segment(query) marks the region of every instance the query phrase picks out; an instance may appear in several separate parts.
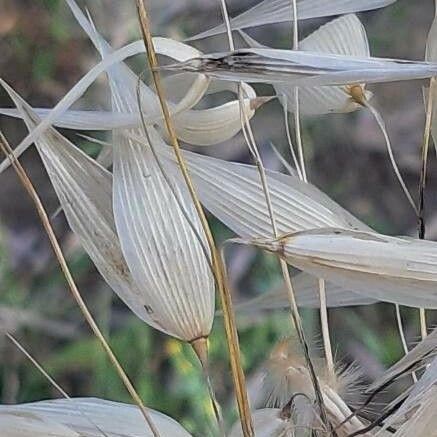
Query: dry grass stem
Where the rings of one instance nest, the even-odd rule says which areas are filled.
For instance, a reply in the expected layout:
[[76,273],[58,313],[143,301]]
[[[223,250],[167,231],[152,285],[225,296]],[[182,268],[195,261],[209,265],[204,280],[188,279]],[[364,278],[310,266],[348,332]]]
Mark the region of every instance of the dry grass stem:
[[202,225],[210,249],[213,268],[222,304],[227,339],[230,355],[231,367],[235,388],[239,412],[242,422],[242,426],[245,437],[253,437],[253,430],[244,374],[242,369],[241,356],[238,339],[235,317],[232,306],[232,300],[224,276],[224,269],[204,212],[197,195],[181,152],[179,144],[162,87],[158,70],[159,66],[154,48],[147,11],[142,0],[136,0],[137,8],[148,59],[152,72],[153,79],[164,117],[167,132],[185,182]]

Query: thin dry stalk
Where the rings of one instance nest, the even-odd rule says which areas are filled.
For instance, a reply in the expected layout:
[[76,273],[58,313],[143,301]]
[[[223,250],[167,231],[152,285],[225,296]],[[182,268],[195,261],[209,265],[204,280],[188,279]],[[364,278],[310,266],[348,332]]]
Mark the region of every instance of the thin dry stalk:
[[[383,118],[376,108],[372,106],[366,98],[361,86],[358,85],[350,87],[350,94],[352,99],[357,103],[368,109],[374,118],[380,128],[386,142],[386,146],[393,169],[398,180],[410,204],[419,218],[420,216],[420,207],[418,208],[414,202],[403,179],[395,160],[392,149],[391,144]],[[402,322],[399,305],[395,304],[395,315],[398,329],[405,356],[408,352],[408,349]],[[413,372],[412,377],[414,381],[418,380]]]
[[319,278],[319,285],[320,307],[320,315],[323,341],[328,373],[330,381],[335,376],[333,355],[331,346],[327,307],[326,298],[326,292],[325,283],[324,279]]
[[288,102],[286,97],[282,95],[282,103],[284,115],[284,120],[287,140],[292,157],[299,179],[303,180],[303,176],[300,167],[293,145],[291,137],[290,128],[288,118]]
[[381,115],[374,106],[371,105],[363,95],[359,103],[364,106],[370,111],[374,118],[380,128],[385,140],[387,149],[392,166],[395,172],[395,174],[404,192],[407,199],[415,212],[420,218],[420,213],[418,208],[415,203],[408,189],[397,165],[393,152],[390,139],[388,135],[384,120]]
[[19,341],[14,338],[11,333],[5,333],[6,337],[21,351],[45,378],[49,381],[52,386],[58,390],[61,395],[67,399],[70,399],[70,397],[62,388],[44,369],[32,355],[21,345]]
[[[408,347],[405,336],[403,324],[400,309],[400,305],[396,304],[395,305],[395,309],[397,325],[401,340],[402,348],[403,346],[404,355],[407,355],[409,351],[408,352]],[[418,382],[417,381],[417,377],[415,372],[412,372],[412,378],[414,383]]]
[[[320,416],[327,429],[333,429],[328,420],[318,379],[313,366],[309,353],[308,345],[306,341],[291,279],[286,261],[279,258],[281,269],[286,286],[291,311],[292,321],[297,332],[300,343],[304,352],[305,359],[309,370],[314,389],[316,400],[320,410]],[[267,208],[271,223],[273,234],[275,238],[279,237],[274,214],[264,166],[251,127],[250,121],[244,107],[242,85],[240,81],[238,96],[239,94],[240,112],[242,130],[247,144],[259,172],[261,183],[266,201]],[[233,50],[234,46],[228,13],[225,0],[220,0],[221,7],[224,20],[226,26],[230,49]]]
[[[49,375],[39,363],[25,348],[22,344],[9,333],[5,333],[6,337],[23,353],[36,368],[49,382],[65,399],[72,400],[72,399],[58,383]],[[86,420],[98,431],[105,437],[107,437],[107,435],[104,431],[100,429],[98,425],[94,423],[88,415],[83,414],[83,412],[75,406],[81,416]]]
[[133,385],[120,364],[96,323],[81,295],[75,283],[49,220],[47,213],[35,189],[26,172],[20,163],[14,155],[12,150],[2,132],[0,130],[0,148],[3,152],[10,160],[13,167],[23,186],[31,198],[37,211],[43,226],[51,244],[64,276],[73,295],[85,319],[106,353],[111,362],[124,384],[131,397],[140,409],[152,433],[155,437],[159,437],[160,435],[147,411]]
[[190,344],[192,348],[200,362],[203,374],[210,398],[213,409],[218,425],[220,433],[223,437],[226,437],[226,433],[225,426],[219,402],[217,400],[211,377],[209,366],[207,338],[201,337],[191,342]]
[[235,388],[238,407],[244,436],[253,437],[253,428],[244,374],[242,369],[241,356],[235,318],[230,291],[224,279],[224,268],[216,246],[204,212],[197,195],[181,152],[166,100],[164,96],[159,74],[157,61],[152,38],[147,11],[142,0],[136,0],[141,29],[145,44],[155,86],[160,103],[169,137],[185,182],[200,220],[210,249],[213,267],[222,305],[227,342],[229,349],[232,374]]
[[[302,176],[302,178],[306,183],[307,179],[305,164],[305,161],[303,149],[303,145],[301,135],[300,112],[299,95],[299,91],[298,87],[294,87],[294,120],[295,134]],[[297,4],[296,0],[292,0],[293,16],[293,50],[299,50],[299,40],[298,21],[298,17]]]
[[[420,175],[419,190],[418,227],[419,239],[425,239],[425,220],[424,216],[425,212],[424,196],[426,183],[427,165],[432,120],[433,106],[433,88],[435,85],[435,77],[430,80],[426,112],[426,117],[423,141],[421,149],[421,162],[422,162]],[[425,309],[421,308],[419,310],[420,326],[421,336],[423,340],[427,335],[427,326]]]

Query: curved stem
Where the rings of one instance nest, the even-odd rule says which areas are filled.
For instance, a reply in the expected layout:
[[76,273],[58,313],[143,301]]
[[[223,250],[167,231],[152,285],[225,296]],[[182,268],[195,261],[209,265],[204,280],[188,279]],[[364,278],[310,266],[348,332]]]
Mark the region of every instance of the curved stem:
[[[396,318],[398,330],[400,336],[402,347],[403,347],[404,355],[407,355],[409,351],[408,350],[408,346],[406,341],[404,329],[400,310],[400,305],[396,304],[395,303],[395,308]],[[416,383],[417,381],[417,377],[414,371],[412,374],[413,382]]]
[[0,147],[6,157],[9,157],[11,163],[23,186],[31,198],[34,204],[59,264],[70,289],[85,319],[96,337],[100,343],[124,384],[127,390],[136,404],[137,404],[154,436],[159,437],[160,435],[135,388],[116,357],[96,323],[77,287],[64,257],[62,250],[58,242],[49,220],[47,213],[33,185],[23,167],[14,155],[12,150],[2,132],[0,130]]
[[[431,78],[429,88],[426,112],[426,117],[423,141],[421,149],[421,167],[419,187],[419,202],[418,223],[419,239],[425,239],[425,208],[424,197],[426,184],[427,164],[430,138],[433,112],[433,96],[434,92],[433,88],[435,85],[435,78]],[[425,309],[419,308],[420,328],[422,340],[427,337],[427,326]]]
[[364,106],[368,108],[381,130],[385,140],[387,149],[392,166],[394,170],[396,176],[409,202],[416,214],[419,214],[419,211],[408,189],[397,165],[393,152],[390,139],[388,135],[384,120],[381,115],[367,100],[363,100],[362,103]]
[[325,357],[326,359],[329,378],[332,379],[335,377],[334,366],[334,362],[331,344],[329,327],[327,306],[326,299],[326,292],[325,283],[324,279],[319,279],[319,286],[320,308],[320,319],[322,331],[322,335],[324,347]]

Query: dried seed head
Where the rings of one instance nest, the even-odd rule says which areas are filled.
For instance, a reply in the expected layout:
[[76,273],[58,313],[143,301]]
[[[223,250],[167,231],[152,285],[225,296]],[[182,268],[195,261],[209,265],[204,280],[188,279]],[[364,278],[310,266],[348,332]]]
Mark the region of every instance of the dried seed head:
[[[274,348],[269,357],[265,365],[265,373],[264,386],[267,396],[267,403],[269,406],[282,407],[289,401],[291,397],[299,393],[306,396],[310,399],[314,399],[314,393],[309,373],[305,365],[303,354],[296,339],[291,337],[281,340]],[[323,359],[313,358],[316,373],[320,380],[322,391],[327,390],[332,390],[341,397],[352,403],[357,403],[359,399],[357,398],[359,390],[360,372],[357,366],[352,365],[347,367],[341,366],[336,366],[332,375],[326,367]]]

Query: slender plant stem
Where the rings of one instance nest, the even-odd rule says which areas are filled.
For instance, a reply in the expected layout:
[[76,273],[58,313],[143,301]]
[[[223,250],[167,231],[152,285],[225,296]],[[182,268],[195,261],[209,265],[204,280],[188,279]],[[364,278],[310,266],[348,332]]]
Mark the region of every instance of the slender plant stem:
[[[407,187],[398,167],[392,150],[391,143],[383,118],[376,108],[371,105],[366,98],[361,86],[351,88],[351,96],[357,103],[367,108],[377,123],[383,134],[390,160],[396,176],[401,186],[403,191],[416,214],[419,218],[419,210],[414,201]],[[408,347],[406,341],[399,305],[395,304],[395,315],[398,329],[405,356],[408,352]],[[414,382],[418,381],[414,372],[412,376]]]
[[155,437],[159,437],[160,435],[141,399],[106,340],[96,323],[80,293],[75,283],[49,220],[47,213],[35,189],[26,172],[20,163],[14,155],[12,150],[2,132],[0,130],[0,147],[3,152],[10,160],[13,167],[23,186],[31,198],[34,204],[46,233],[49,239],[64,276],[73,295],[85,319],[96,337],[105,351],[132,398],[139,408],[152,432]]
[[328,313],[326,299],[326,293],[325,280],[320,278],[319,279],[319,285],[320,307],[320,317],[325,355],[329,377],[331,380],[335,377],[333,356],[330,338],[330,335],[328,319]]
[[[314,389],[316,400],[320,410],[320,416],[327,429],[333,430],[327,416],[321,391],[318,379],[316,374],[310,357],[308,345],[306,341],[300,316],[292,284],[286,261],[280,258],[279,260],[284,280],[286,285],[293,324],[297,333],[304,355]],[[251,127],[250,122],[244,107],[242,83],[240,81],[238,92],[242,130],[247,144],[253,158],[259,174],[269,216],[271,223],[273,235],[275,238],[279,237],[277,226],[272,205],[271,198],[264,166]],[[230,49],[233,50],[234,46],[228,13],[225,0],[220,0],[224,21],[226,26]]]
[[422,340],[426,338],[428,334],[427,331],[427,325],[426,312],[425,308],[419,308],[419,314],[420,328],[421,336]]
[[291,137],[289,121],[288,120],[288,104],[287,100],[285,96],[282,97],[283,101],[282,103],[283,105],[284,119],[286,132],[286,136],[289,147],[292,157],[299,179],[303,180],[303,177],[299,162],[298,161],[295,150],[294,149]]
[[397,165],[393,152],[390,139],[388,135],[384,120],[381,115],[374,106],[373,106],[366,100],[362,100],[361,104],[367,108],[371,113],[380,128],[386,142],[386,146],[393,169],[398,180],[406,197],[416,214],[420,214],[419,210],[414,201],[408,189]]
[[36,368],[50,383],[61,395],[67,399],[70,399],[70,397],[62,388],[44,369],[38,362],[10,333],[5,333],[6,337],[23,353]]
[[[305,161],[301,133],[300,114],[299,91],[298,87],[294,87],[294,116],[295,134],[302,176],[302,179],[307,183],[307,177],[305,165]],[[293,50],[299,50],[299,38],[298,17],[297,2],[296,0],[292,0],[293,16]]]
[[210,249],[212,263],[222,304],[225,329],[230,355],[230,360],[237,401],[244,437],[253,437],[253,428],[244,374],[242,369],[241,356],[235,318],[230,291],[225,280],[223,263],[217,249],[203,209],[199,200],[183,157],[171,118],[167,102],[164,96],[158,69],[159,65],[157,60],[150,28],[149,19],[143,0],[136,0],[141,29],[147,52],[148,61],[151,68],[154,83],[164,117],[168,135],[186,185],[200,220]]
[[[39,363],[25,348],[22,344],[9,333],[5,333],[6,337],[17,347],[36,368],[49,382],[63,397],[71,402],[72,398],[68,394],[45,370]],[[93,421],[90,417],[80,410],[76,404],[72,403],[72,407],[87,421],[103,436],[108,437],[106,433],[95,423]]]
[[[404,355],[407,355],[409,351],[408,352],[408,347],[405,336],[400,309],[400,305],[396,304],[395,303],[395,308],[396,318],[398,330],[400,336],[402,347],[403,347]],[[417,377],[415,372],[412,372],[412,378],[414,383],[418,382],[417,381]]]
[[[425,208],[424,197],[426,184],[427,166],[428,155],[432,121],[433,109],[433,89],[435,86],[435,78],[431,78],[429,88],[426,112],[426,117],[423,141],[421,149],[421,162],[422,162],[420,175],[419,190],[419,198],[418,227],[419,239],[425,239]],[[427,328],[426,313],[424,308],[420,308],[419,313],[421,337],[423,340],[427,335]]]

